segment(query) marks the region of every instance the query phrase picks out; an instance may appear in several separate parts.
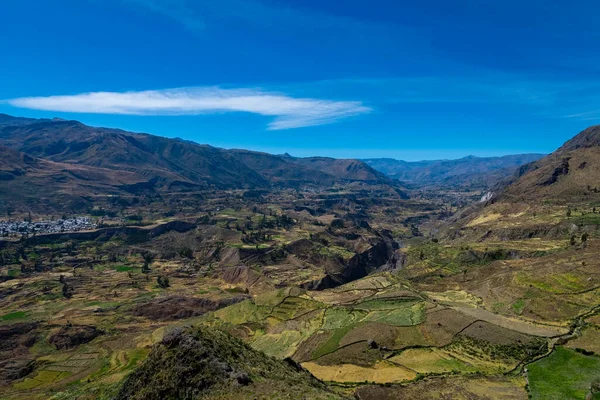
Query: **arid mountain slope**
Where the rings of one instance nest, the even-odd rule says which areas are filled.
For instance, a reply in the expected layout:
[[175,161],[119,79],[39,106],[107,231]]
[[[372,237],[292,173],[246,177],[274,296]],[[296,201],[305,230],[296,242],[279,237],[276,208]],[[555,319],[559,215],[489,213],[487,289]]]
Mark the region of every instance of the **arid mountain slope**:
[[465,210],[455,216],[451,228],[451,237],[468,237],[475,240],[492,239],[511,240],[537,237],[560,238],[577,237],[586,233],[596,232],[600,226],[600,218],[596,215],[600,208],[600,126],[593,126],[583,131],[550,155],[519,168],[516,174],[495,187],[492,194],[486,197],[486,201]]
[[339,160],[327,158],[312,158],[302,159],[241,150],[226,150],[182,140],[128,132],[116,129],[90,127],[75,121],[53,120],[37,120],[0,115],[0,144],[28,154],[34,157],[60,162],[104,168],[135,173],[152,188],[171,190],[195,188],[266,188],[272,185],[291,187],[308,184],[328,186],[337,183],[352,181],[391,184],[391,180],[358,160]]
[[583,131],[567,142],[555,152],[539,160],[521,167],[513,178],[507,182],[506,187],[499,193],[502,198],[510,201],[511,198],[516,200],[521,199],[533,201],[543,200],[547,201],[551,200],[555,202],[572,201],[574,197],[584,201],[593,192],[597,191],[600,174],[600,126],[593,126]]
[[223,187],[263,187],[269,184],[261,176],[225,154],[219,149],[156,136],[131,133],[120,130],[90,127],[75,121],[43,121],[25,125],[11,125],[0,128],[0,141],[5,145],[34,156],[55,161],[133,172],[160,188],[175,189],[182,187],[206,187],[212,185]]
[[87,197],[92,198],[97,195],[99,191],[106,195],[123,193],[131,186],[143,180],[134,173],[95,167],[56,162],[37,158],[0,145],[0,199],[7,202],[11,199],[30,206],[47,207],[68,210],[76,210],[85,202],[82,198]]
[[229,150],[228,152],[236,159],[259,174],[273,184],[285,186],[291,186],[311,184],[328,186],[338,182],[347,182],[360,181],[368,183],[391,184],[390,179],[361,161],[349,159],[337,159],[321,157],[298,158],[287,155],[273,155],[265,153],[245,150]]

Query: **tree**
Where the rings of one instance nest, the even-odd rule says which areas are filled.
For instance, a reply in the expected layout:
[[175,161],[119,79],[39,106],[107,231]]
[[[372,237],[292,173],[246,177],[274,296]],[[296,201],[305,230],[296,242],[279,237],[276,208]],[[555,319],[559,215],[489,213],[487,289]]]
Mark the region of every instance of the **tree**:
[[159,286],[160,287],[164,289],[168,288],[170,286],[169,279],[166,277],[158,276],[157,279],[157,283]]
[[189,247],[186,246],[186,247],[181,248],[179,251],[179,255],[183,258],[185,258],[192,259],[194,255],[193,250]]
[[68,285],[68,284],[66,281],[63,285],[62,289],[62,293],[65,298],[69,299],[73,296],[74,292],[74,290],[72,286]]
[[570,218],[572,213],[571,209],[569,208],[566,213],[567,218]]
[[142,254],[142,257],[144,261],[144,263],[142,267],[142,272],[147,274],[150,270],[149,265],[154,261],[155,257],[156,256],[152,253],[150,252],[146,252]]

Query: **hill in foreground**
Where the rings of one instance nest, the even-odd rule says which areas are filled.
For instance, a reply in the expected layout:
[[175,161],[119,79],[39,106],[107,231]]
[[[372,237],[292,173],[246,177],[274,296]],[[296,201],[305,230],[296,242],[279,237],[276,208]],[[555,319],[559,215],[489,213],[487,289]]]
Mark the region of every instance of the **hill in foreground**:
[[116,399],[120,400],[187,399],[259,399],[339,399],[343,398],[330,389],[292,361],[278,360],[253,349],[243,342],[221,331],[205,327],[177,329],[165,335],[162,341],[154,346],[147,360],[127,378]]

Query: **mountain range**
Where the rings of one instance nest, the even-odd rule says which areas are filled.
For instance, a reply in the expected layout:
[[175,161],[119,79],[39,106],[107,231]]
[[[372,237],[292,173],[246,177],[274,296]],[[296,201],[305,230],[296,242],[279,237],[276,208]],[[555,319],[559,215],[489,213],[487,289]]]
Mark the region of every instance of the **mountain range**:
[[330,187],[337,184],[359,183],[368,185],[381,184],[399,187],[397,183],[359,160],[318,157],[302,158],[243,150],[227,150],[183,140],[129,132],[117,129],[89,127],[79,122],[59,119],[34,119],[14,117],[2,114],[0,118],[0,145],[6,161],[0,165],[0,179],[11,181],[10,190],[5,185],[1,200],[8,202],[10,198],[31,200],[41,193],[62,197],[70,195],[105,195],[109,194],[213,189],[292,188],[303,186]]
[[478,157],[470,156],[455,160],[435,160],[412,162],[383,158],[361,160],[320,157],[296,158],[288,154],[278,155],[239,149],[223,149],[176,138],[169,138],[108,128],[90,127],[75,120],[23,118],[0,114],[0,180],[11,183],[0,188],[0,201],[5,205],[16,202],[46,207],[73,208],[84,198],[90,199],[109,195],[174,192],[213,189],[258,189],[311,187],[325,189],[337,185],[383,185],[394,189],[405,198],[407,189],[450,189],[506,192],[510,197],[538,190],[548,193],[550,184],[560,179],[567,192],[578,185],[594,187],[595,164],[585,160],[598,152],[598,127],[591,127],[546,158],[541,154],[524,154],[499,157]]
[[453,160],[430,160],[410,162],[388,158],[363,159],[368,165],[392,178],[403,182],[414,187],[424,189],[449,188],[460,188],[464,190],[486,190],[505,178],[511,176],[518,167],[543,158],[544,154],[520,154],[498,157],[481,157],[469,156]]

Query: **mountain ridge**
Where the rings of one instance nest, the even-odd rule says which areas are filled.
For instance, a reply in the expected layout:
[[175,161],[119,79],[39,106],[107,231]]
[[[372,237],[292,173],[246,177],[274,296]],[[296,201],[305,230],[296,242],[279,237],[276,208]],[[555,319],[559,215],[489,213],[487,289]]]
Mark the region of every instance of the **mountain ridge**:
[[[67,193],[71,196],[83,195],[99,198],[103,195],[175,192],[214,189],[254,189],[314,187],[323,189],[342,184],[381,185],[402,189],[400,185],[361,161],[318,157],[312,158],[300,158],[243,150],[228,150],[180,139],[174,139],[143,133],[128,132],[120,129],[91,127],[77,121],[54,119],[34,119],[9,116],[3,113],[0,117],[0,145],[49,165],[65,184],[35,192],[27,189],[27,179],[31,178],[34,187],[43,188],[43,181],[36,180],[35,175],[45,175],[42,170],[31,171],[9,185],[20,184],[12,196],[10,188],[4,191],[0,201],[19,203],[19,198],[27,198],[33,203],[37,202],[36,198],[46,194],[57,196]],[[96,178],[87,180],[84,186],[82,179],[74,178],[70,170],[77,170],[92,174]],[[100,182],[95,189],[94,181]]]
[[[289,166],[295,168],[308,168],[310,173],[319,172],[328,185],[336,180],[376,182],[377,183],[392,183],[387,177],[358,160],[342,160],[322,157],[306,158],[289,157],[238,149],[233,150],[223,149],[178,138],[173,139],[149,134],[128,132],[120,129],[91,127],[76,121],[42,119],[40,120],[8,116],[4,114],[0,117],[0,142],[4,145],[38,158],[43,158],[58,162],[69,162],[99,167],[132,169],[128,163],[135,163],[140,166],[133,169],[141,170],[141,175],[146,176],[152,171],[162,178],[166,179],[188,181],[188,183],[202,183],[234,187],[269,187],[270,172],[262,177],[260,171],[252,170],[249,156],[266,158],[262,162]],[[334,164],[341,164],[348,168],[345,172],[335,167],[331,173],[324,171]]]
[[484,190],[493,187],[496,183],[509,176],[519,167],[543,157],[542,154],[530,153],[492,157],[478,157],[470,155],[458,159],[442,160],[425,160],[412,162],[387,158],[363,159],[367,164],[392,178],[410,185],[434,189],[438,187],[472,189]]

